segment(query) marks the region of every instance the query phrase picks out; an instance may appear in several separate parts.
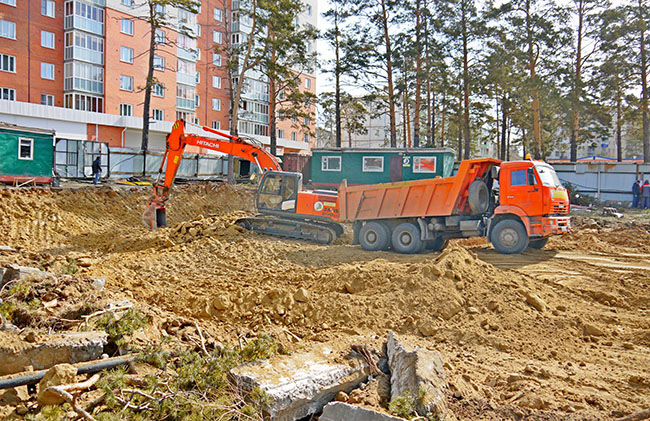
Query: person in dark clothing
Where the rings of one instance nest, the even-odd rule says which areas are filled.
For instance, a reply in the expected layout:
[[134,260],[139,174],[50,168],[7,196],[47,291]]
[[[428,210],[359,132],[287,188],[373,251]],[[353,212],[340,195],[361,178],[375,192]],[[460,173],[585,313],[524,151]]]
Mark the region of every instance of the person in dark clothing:
[[647,180],[645,180],[644,183],[641,188],[641,196],[643,204],[642,206],[644,210],[650,208],[650,182]]
[[99,156],[93,161],[92,168],[92,169],[94,177],[93,184],[97,184],[99,180],[102,171],[101,168],[101,160]]
[[640,184],[639,180],[636,180],[633,185],[632,189],[633,197],[632,204],[632,208],[636,208],[639,207],[640,203]]

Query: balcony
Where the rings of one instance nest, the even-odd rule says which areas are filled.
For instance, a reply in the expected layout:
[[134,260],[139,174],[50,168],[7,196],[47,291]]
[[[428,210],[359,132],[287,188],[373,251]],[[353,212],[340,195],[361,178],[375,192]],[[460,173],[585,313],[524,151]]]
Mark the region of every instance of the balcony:
[[193,99],[178,98],[177,96],[177,108],[192,111],[196,110],[195,109],[195,104]]
[[176,73],[177,77],[177,83],[180,83],[185,85],[194,86],[196,85],[196,76],[183,73],[177,73],[179,72]]
[[196,62],[198,59],[198,54],[196,51],[188,50],[178,47],[177,50],[177,57],[184,60]]
[[93,33],[97,35],[104,36],[104,24],[100,22],[75,15],[65,16],[64,23],[64,29],[78,29]]
[[85,49],[78,47],[65,47],[65,60],[76,60],[85,61],[96,64],[100,65],[104,65],[104,54],[101,52]]

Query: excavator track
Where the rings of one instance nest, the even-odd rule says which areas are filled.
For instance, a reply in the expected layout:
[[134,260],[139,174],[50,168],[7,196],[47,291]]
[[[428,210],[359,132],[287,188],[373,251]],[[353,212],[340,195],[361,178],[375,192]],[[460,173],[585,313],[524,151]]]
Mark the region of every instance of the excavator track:
[[300,221],[269,216],[257,216],[255,217],[241,218],[234,223],[248,230],[276,237],[296,239],[313,242],[320,244],[330,244],[338,238],[337,229],[329,226],[333,224]]

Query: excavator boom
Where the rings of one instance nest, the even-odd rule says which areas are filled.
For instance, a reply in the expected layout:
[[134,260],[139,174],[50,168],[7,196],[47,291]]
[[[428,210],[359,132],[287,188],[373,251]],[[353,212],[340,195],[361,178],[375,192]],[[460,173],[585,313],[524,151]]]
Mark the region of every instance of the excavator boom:
[[[192,134],[185,134],[185,121],[177,120],[174,124],[171,131],[167,137],[165,153],[158,174],[158,179],[154,185],[154,193],[147,208],[142,216],[143,223],[149,228],[154,229],[162,225],[166,225],[165,204],[168,198],[169,191],[174,181],[181,163],[186,146],[190,145],[220,152],[248,160],[256,164],[262,172],[281,170],[278,160],[271,154],[265,150],[261,144],[258,145],[238,137],[203,126],[202,130],[219,135],[222,139],[209,138]],[[164,170],[164,176],[160,182]]]

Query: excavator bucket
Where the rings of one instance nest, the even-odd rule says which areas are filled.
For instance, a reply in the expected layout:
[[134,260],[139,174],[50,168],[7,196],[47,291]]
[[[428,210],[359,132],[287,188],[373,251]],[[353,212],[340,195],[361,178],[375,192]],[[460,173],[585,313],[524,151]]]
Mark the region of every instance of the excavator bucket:
[[154,230],[158,228],[157,219],[157,211],[155,202],[151,202],[148,206],[143,213],[141,218],[144,225],[149,229]]

